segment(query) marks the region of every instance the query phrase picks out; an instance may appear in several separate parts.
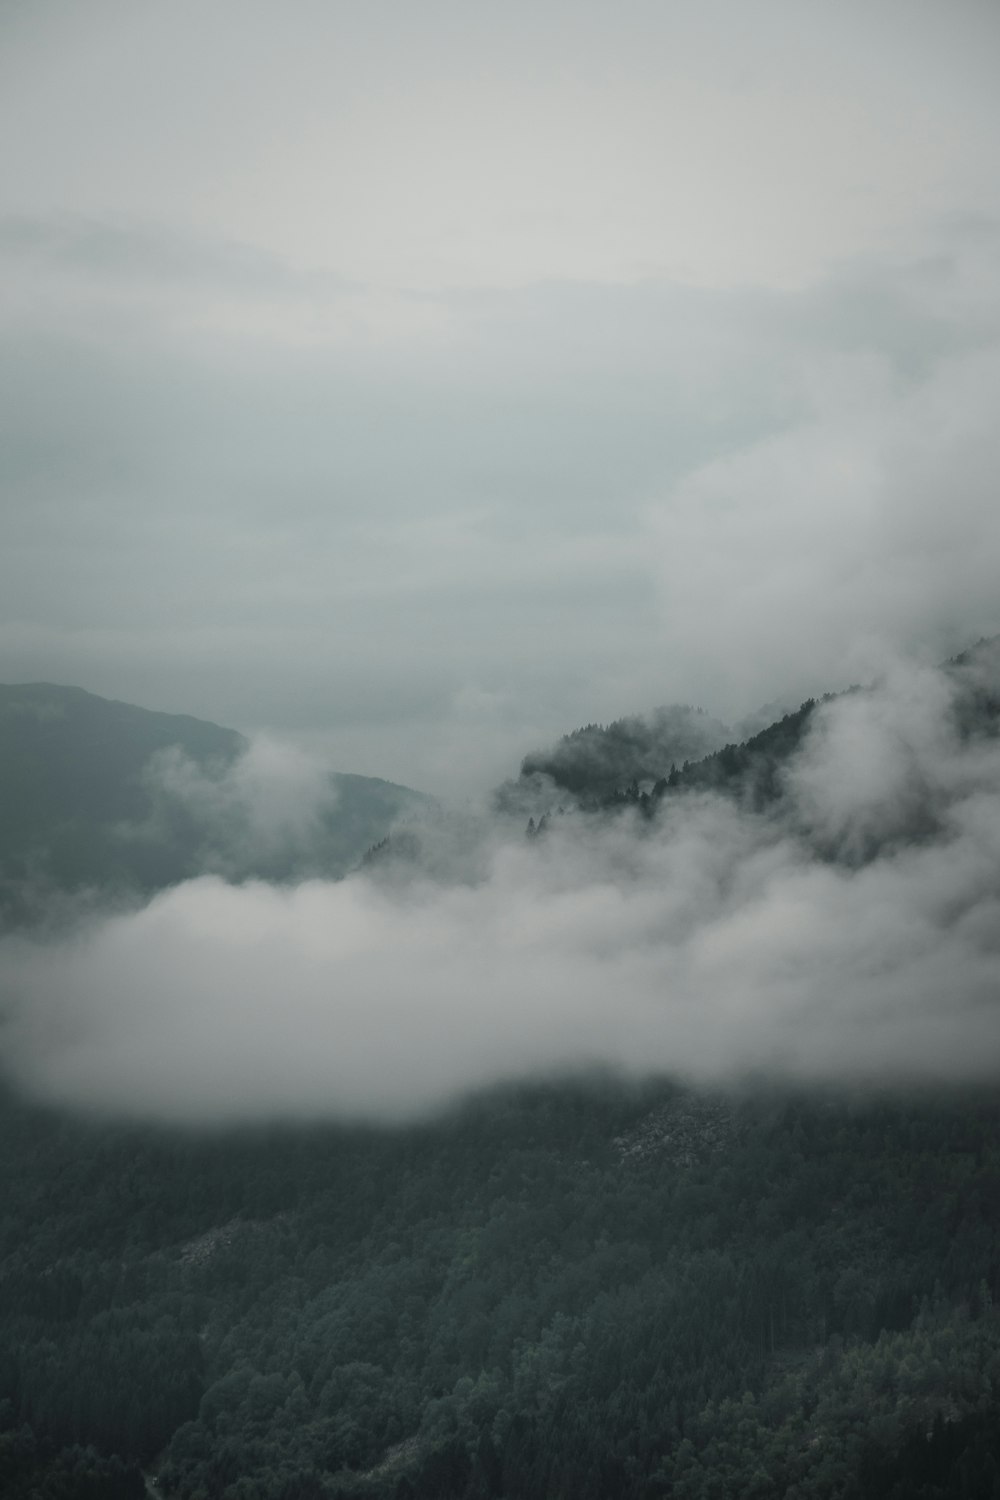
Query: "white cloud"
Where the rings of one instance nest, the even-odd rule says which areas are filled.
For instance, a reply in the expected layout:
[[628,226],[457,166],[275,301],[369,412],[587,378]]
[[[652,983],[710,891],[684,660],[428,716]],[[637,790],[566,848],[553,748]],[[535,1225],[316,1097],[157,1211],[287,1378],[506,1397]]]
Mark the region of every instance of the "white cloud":
[[[275,1115],[405,1116],[496,1079],[600,1063],[635,1073],[663,1070],[716,1078],[756,1068],[797,1076],[869,1081],[995,1077],[999,1054],[1000,748],[996,740],[963,740],[949,725],[950,690],[934,673],[899,667],[888,684],[864,700],[852,696],[823,710],[792,779],[791,813],[778,821],[754,817],[732,803],[700,797],[669,802],[657,827],[643,832],[625,819],[602,826],[567,816],[542,841],[489,842],[484,873],[469,883],[353,877],[338,884],[308,883],[291,890],[202,879],[164,893],[138,913],[110,916],[53,947],[6,939],[0,964],[9,1013],[3,1043],[7,1067],[27,1089],[65,1103],[171,1119],[226,1120]],[[885,810],[906,809],[913,764],[933,790],[934,836],[883,846],[862,864],[829,864],[815,858],[811,840],[834,832],[913,833],[904,820],[886,824]]]
[[[157,753],[147,764],[143,777],[154,801],[149,835],[156,838],[158,821],[181,811],[195,825],[203,842],[204,866],[232,876],[287,860],[307,858],[321,831],[321,819],[334,811],[338,798],[337,786],[322,758],[301,748],[265,735],[255,735],[235,761],[225,767],[201,766],[176,746]],[[123,836],[141,836],[141,829],[123,829]]]
[[803,696],[864,678],[881,652],[903,643],[934,659],[997,629],[996,562],[1000,555],[1000,512],[996,490],[1000,445],[995,413],[1000,393],[1000,354],[995,347],[942,358],[924,380],[901,382],[884,359],[869,353],[817,356],[810,364],[812,414],[809,419],[700,468],[648,512],[651,537],[659,562],[663,629],[682,659],[685,682],[710,684],[734,714],[751,710],[779,681],[786,692]]

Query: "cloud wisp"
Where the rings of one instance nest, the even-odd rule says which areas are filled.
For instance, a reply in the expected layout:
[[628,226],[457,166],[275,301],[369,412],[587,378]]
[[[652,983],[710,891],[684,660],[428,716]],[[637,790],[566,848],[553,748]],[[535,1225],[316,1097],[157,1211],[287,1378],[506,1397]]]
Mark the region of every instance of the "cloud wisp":
[[123,832],[123,836],[158,838],[179,813],[200,832],[202,866],[228,878],[238,878],[255,869],[261,871],[302,860],[321,835],[323,817],[335,811],[338,795],[336,783],[319,757],[267,735],[254,735],[234,764],[223,768],[201,766],[176,745],[156,754],[147,765],[145,779],[154,807],[148,825]]
[[137,913],[110,915],[53,946],[8,938],[0,949],[0,973],[7,1014],[2,1041],[4,1068],[30,1093],[66,1104],[175,1121],[226,1122],[273,1117],[408,1117],[498,1080],[602,1064],[634,1075],[660,1071],[718,1080],[756,1069],[799,1078],[887,1081],[992,1079],[1000,1069],[1000,748],[991,737],[962,737],[953,710],[953,681],[927,669],[895,667],[877,689],[824,704],[789,774],[780,814],[764,817],[717,796],[668,799],[655,826],[565,816],[542,841],[495,837],[479,879],[457,884],[425,876],[383,882],[372,874],[282,888],[206,877],[171,889]]

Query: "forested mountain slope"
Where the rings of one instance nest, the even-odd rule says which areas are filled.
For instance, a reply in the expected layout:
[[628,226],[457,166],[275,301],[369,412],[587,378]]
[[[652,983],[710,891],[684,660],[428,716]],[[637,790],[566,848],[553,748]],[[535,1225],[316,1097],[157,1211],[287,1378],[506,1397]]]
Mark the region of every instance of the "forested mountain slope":
[[650,715],[634,715],[603,725],[593,723],[563,736],[550,751],[532,753],[523,759],[519,779],[528,780],[539,775],[547,777],[561,790],[591,798],[605,795],[634,781],[655,781],[668,773],[672,763],[699,759],[725,744],[732,731],[704,711],[683,704],[655,709]]
[[[651,814],[669,794],[686,791],[711,791],[737,797],[751,810],[763,811],[781,799],[785,788],[784,777],[791,760],[804,745],[818,701],[811,698],[741,741],[728,741],[726,727],[694,708],[660,710],[649,718],[626,719],[606,727],[591,725],[563,737],[551,751],[525,757],[517,780],[505,783],[496,794],[500,806],[514,808],[530,788],[540,812],[550,812],[568,791],[582,810],[593,811],[633,805]],[[1000,703],[995,686],[1000,638],[985,639],[943,665],[942,672],[955,692],[946,714],[961,737],[996,736],[1000,722]],[[696,742],[701,732],[709,743],[688,754],[684,742]],[[657,733],[658,724],[683,726],[683,734]],[[819,702],[826,704],[848,695],[826,694]],[[864,695],[876,689],[852,687],[847,693]]]
[[[692,1094],[663,1084],[634,1090],[596,1081],[494,1092],[432,1123],[402,1131],[320,1126],[202,1137],[79,1123],[4,1100],[3,1238],[0,1242],[0,1395],[7,1403],[0,1458],[5,1497],[142,1493],[134,1464],[148,1467],[164,1497],[391,1497],[600,1500],[610,1497],[962,1497],[1000,1495],[1000,1319],[1000,1110],[991,1094],[863,1100],[763,1088],[725,1096]],[[104,1475],[97,1490],[59,1487],[71,1473]]]

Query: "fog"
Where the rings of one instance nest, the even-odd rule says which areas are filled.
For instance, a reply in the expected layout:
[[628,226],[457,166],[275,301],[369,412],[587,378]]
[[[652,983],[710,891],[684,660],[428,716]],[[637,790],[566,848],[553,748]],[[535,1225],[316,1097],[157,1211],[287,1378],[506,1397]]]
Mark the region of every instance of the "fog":
[[151,756],[143,774],[154,808],[147,823],[122,831],[122,836],[156,840],[180,810],[198,830],[205,867],[230,878],[283,861],[307,861],[310,848],[321,832],[323,816],[332,813],[338,800],[337,786],[322,758],[267,735],[255,735],[230,766],[201,766],[176,745]]
[[661,1072],[716,1082],[758,1075],[870,1083],[995,1079],[1000,1063],[1000,741],[958,734],[953,677],[895,661],[875,688],[822,704],[787,775],[787,794],[773,814],[757,815],[722,797],[689,794],[667,800],[656,824],[566,814],[534,841],[485,823],[479,826],[479,869],[461,879],[395,871],[283,887],[206,877],[169,890],[140,910],[96,919],[56,944],[7,937],[0,948],[5,1005],[4,1066],[21,1087],[44,1100],[171,1121],[224,1122],[276,1117],[409,1117],[492,1082],[598,1065],[633,1076]]

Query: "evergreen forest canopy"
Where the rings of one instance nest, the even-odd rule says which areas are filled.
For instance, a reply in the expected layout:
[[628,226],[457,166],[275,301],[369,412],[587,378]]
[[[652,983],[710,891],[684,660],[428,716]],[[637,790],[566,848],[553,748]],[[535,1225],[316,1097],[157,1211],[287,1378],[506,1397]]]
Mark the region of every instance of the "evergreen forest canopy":
[[[764,1076],[710,1089],[659,1077],[631,1083],[601,1070],[491,1088],[404,1126],[276,1123],[196,1131],[89,1117],[26,1099],[12,1083],[0,1092],[3,1172],[0,1236],[0,1493],[14,1500],[364,1500],[770,1499],[903,1500],[1000,1496],[1000,1108],[995,1081],[918,1088],[804,1084]],[[349,857],[325,820],[296,824],[298,840],[247,841],[246,782],[228,791],[246,745],[230,731],[37,686],[0,694],[0,795],[8,924],[34,919],[54,891],[148,892],[208,865],[240,879],[251,869],[290,880],[302,869],[339,874],[373,842],[366,880],[418,866],[444,815],[390,800],[403,789],[361,786],[385,820],[383,834],[359,817]],[[664,811],[688,798],[723,795],[762,820],[798,817],[788,778],[820,705],[810,702],[735,745],[690,709],[571,734],[497,794],[520,840],[529,804],[535,838],[563,816],[630,828],[635,838],[655,837]],[[803,834],[818,859],[849,869],[935,840],[946,811],[935,788],[916,777],[890,819],[857,829],[816,824]],[[995,642],[949,664],[949,724],[980,760],[998,738]],[[702,727],[712,748],[685,756],[683,736]],[[401,807],[411,826],[389,834]]]
[[[726,727],[700,710],[684,705],[658,709],[649,717],[634,716],[603,726],[594,723],[565,735],[551,750],[525,756],[517,780],[505,782],[495,795],[501,809],[532,805],[546,818],[560,801],[593,813],[633,806],[651,817],[670,792],[715,792],[737,799],[758,813],[772,809],[785,797],[787,772],[795,754],[803,748],[818,702],[810,698],[793,711],[780,713],[761,727],[755,714],[743,726],[753,731],[734,741]],[[1000,638],[985,639],[943,665],[941,672],[953,695],[945,716],[962,743],[995,739],[1000,729],[1000,684],[997,679]],[[906,831],[913,837],[933,824],[933,809],[926,805],[915,810],[915,825]],[[844,694],[825,694],[820,701],[827,705],[847,696],[865,697],[866,690],[854,686]]]
[[548,776],[556,787],[590,798],[611,793],[634,782],[658,781],[673,763],[700,759],[726,743],[732,731],[700,709],[684,705],[657,708],[650,716],[629,716],[605,726],[591,724],[563,736],[551,750],[527,755],[521,763],[520,780]]
[[392,1131],[328,1126],[201,1136],[81,1122],[4,1099],[0,1485],[5,1496],[142,1496],[144,1470],[164,1497],[354,1497],[732,1497],[989,1497],[1000,1493],[998,1436],[1000,1121],[995,1093],[859,1100],[776,1089],[713,1097],[660,1085],[634,1090],[598,1080],[494,1093],[424,1126]]

